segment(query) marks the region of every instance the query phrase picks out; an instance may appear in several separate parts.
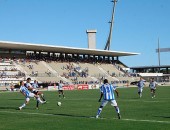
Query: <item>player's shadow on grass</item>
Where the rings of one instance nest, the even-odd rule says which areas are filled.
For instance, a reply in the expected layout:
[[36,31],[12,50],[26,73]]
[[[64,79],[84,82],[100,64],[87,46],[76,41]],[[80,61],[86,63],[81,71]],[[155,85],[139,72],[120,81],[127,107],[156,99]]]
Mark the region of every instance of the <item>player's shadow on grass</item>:
[[136,100],[134,99],[138,100],[141,98],[138,97],[133,97],[128,99],[134,100],[132,99]]
[[[19,108],[15,106],[2,106],[1,105],[0,110],[19,110]],[[26,110],[35,110],[35,108],[31,108],[27,107],[29,108],[23,108]]]
[[92,118],[92,116],[85,116],[77,115],[65,114],[55,114],[53,115],[59,116],[68,117],[81,118]]
[[10,109],[16,110],[16,107],[4,106],[5,107],[1,106],[0,109],[4,109],[2,110],[7,109],[9,110]]
[[170,116],[153,116],[155,117],[166,118],[170,118]]
[[10,100],[24,100],[22,99],[7,99]]

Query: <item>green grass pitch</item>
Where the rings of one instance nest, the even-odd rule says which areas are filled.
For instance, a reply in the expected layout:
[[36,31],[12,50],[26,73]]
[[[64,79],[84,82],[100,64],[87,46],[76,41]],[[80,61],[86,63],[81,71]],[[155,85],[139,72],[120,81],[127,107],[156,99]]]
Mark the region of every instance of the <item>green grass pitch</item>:
[[[122,88],[118,89],[120,97],[116,99],[120,109],[122,118],[121,120],[117,120],[117,115],[114,108],[108,104],[103,110],[101,114],[101,118],[97,119],[94,118],[96,114],[98,108],[101,103],[97,102],[100,94],[99,90],[83,90],[69,91],[65,91],[66,99],[58,99],[58,92],[43,92],[47,100],[47,104],[41,105],[39,110],[35,109],[36,103],[34,99],[31,99],[30,104],[20,111],[16,109],[24,102],[24,97],[18,92],[0,92],[0,130],[170,130],[170,87],[164,87],[162,86],[157,88],[156,94],[156,98],[152,99],[150,95],[150,91],[149,88],[144,88],[143,97],[139,100],[137,93],[137,88]],[[57,107],[57,101],[61,101],[62,105]]]

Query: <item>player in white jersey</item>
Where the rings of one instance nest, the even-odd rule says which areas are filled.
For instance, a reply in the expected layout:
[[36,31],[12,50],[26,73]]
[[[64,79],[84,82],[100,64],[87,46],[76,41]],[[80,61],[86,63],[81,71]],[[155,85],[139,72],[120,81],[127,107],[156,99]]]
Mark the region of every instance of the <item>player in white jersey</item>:
[[19,111],[20,110],[26,106],[29,102],[31,97],[35,97],[38,102],[43,103],[45,102],[41,101],[41,100],[38,95],[34,95],[36,94],[30,92],[24,85],[24,81],[21,81],[20,83],[21,87],[20,85],[20,91],[25,97],[25,103],[19,107]]
[[150,82],[149,85],[151,93],[151,97],[154,98],[155,96],[156,86],[158,85],[156,81],[155,82],[153,77],[151,80],[150,78]]
[[141,77],[137,84],[138,88],[138,92],[140,99],[142,96],[143,89],[145,85],[145,84],[143,79]]
[[101,94],[99,99],[99,103],[101,100],[103,96],[103,101],[101,103],[100,107],[98,109],[96,117],[97,118],[99,117],[102,111],[103,107],[104,107],[106,106],[109,101],[113,107],[114,106],[116,111],[118,115],[118,119],[122,118],[121,117],[119,108],[115,99],[114,92],[115,91],[117,95],[117,97],[119,96],[118,91],[117,92],[116,87],[113,87],[110,83],[109,85],[107,78],[106,80],[105,78],[104,83],[100,88]]
[[[27,81],[25,85],[27,89],[28,87],[28,90],[36,95],[39,95],[44,102],[46,102],[45,98],[43,93],[39,91],[31,85],[31,78],[27,78]],[[36,106],[37,110],[39,107],[39,103],[37,100]],[[35,81],[34,84],[36,81],[35,79]]]
[[59,81],[61,82],[56,84],[56,86],[58,86],[58,89],[59,97],[60,99],[62,94],[63,98],[65,98],[63,88],[64,85],[62,80]]

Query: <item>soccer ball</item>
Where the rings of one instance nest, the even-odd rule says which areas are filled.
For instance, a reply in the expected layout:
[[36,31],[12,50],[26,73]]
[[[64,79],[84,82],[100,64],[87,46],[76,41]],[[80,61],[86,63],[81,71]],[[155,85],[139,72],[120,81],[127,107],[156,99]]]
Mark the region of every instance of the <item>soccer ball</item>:
[[61,106],[61,102],[57,102],[57,105],[60,106]]

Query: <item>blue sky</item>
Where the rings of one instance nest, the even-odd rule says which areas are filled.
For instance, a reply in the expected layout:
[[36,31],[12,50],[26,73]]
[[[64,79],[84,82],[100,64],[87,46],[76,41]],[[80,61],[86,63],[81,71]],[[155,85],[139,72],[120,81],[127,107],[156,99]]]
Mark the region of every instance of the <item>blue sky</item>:
[[[21,42],[27,42],[31,43],[55,45],[60,46],[65,46],[87,48],[87,40],[86,29],[97,29],[96,39],[97,37],[97,49],[103,49],[105,45],[108,36],[109,30],[109,26],[108,22],[111,19],[112,3],[108,0],[38,0],[0,0],[0,40],[12,41]],[[158,65],[158,61],[157,54],[154,50],[157,48],[158,36],[160,40],[160,48],[170,48],[170,10],[169,6],[170,4],[170,0],[119,0],[116,6],[115,18],[114,23],[111,47],[111,50],[116,51],[122,51],[142,53],[140,55],[128,57],[123,57],[119,59],[127,65],[130,66]],[[170,52],[161,53],[161,65],[170,65]]]

